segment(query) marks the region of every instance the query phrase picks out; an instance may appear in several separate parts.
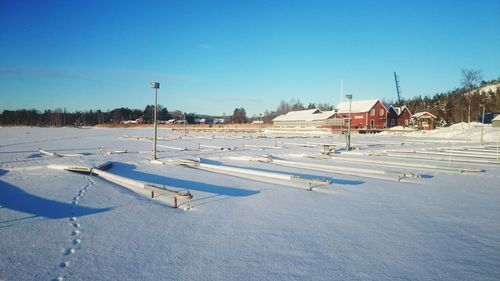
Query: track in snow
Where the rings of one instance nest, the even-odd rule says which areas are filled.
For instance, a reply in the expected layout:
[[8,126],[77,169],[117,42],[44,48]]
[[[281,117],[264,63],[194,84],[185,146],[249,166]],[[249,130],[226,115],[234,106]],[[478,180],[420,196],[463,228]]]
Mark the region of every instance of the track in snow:
[[79,190],[77,194],[72,199],[70,208],[73,216],[69,218],[69,225],[71,230],[69,232],[69,239],[71,242],[70,246],[64,249],[63,252],[62,260],[59,264],[59,273],[57,277],[52,280],[60,281],[64,280],[64,273],[65,269],[72,265],[71,261],[71,256],[77,252],[81,247],[82,240],[81,238],[82,234],[81,225],[78,221],[78,219],[75,215],[75,210],[74,212],[75,205],[79,204],[79,200],[83,198],[85,194],[95,183],[90,177],[86,176],[84,177],[89,183]]

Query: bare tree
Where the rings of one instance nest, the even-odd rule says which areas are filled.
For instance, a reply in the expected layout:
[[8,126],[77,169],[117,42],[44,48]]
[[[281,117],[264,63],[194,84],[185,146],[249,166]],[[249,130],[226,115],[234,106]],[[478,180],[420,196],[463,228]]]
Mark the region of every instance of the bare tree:
[[236,108],[234,111],[232,118],[231,116],[231,121],[234,123],[246,123],[246,112],[244,108]]
[[462,85],[468,92],[466,93],[468,102],[468,125],[470,122],[471,99],[472,91],[481,80],[482,78],[481,71],[479,70],[467,69],[462,69],[462,79],[461,81]]

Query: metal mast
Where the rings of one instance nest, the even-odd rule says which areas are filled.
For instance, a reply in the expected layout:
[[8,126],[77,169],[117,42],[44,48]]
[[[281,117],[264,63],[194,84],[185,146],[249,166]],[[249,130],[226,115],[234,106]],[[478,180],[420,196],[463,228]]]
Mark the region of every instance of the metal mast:
[[396,87],[398,100],[398,104],[401,105],[401,93],[399,77],[397,76],[396,72],[394,72],[394,76]]

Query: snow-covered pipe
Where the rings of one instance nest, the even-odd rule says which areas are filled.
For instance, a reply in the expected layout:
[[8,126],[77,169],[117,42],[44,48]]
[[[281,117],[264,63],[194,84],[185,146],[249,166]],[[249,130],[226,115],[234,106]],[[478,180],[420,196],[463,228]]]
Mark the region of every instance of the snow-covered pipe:
[[483,170],[479,168],[471,167],[453,167],[434,165],[403,162],[392,161],[386,160],[380,160],[366,159],[346,157],[342,157],[334,156],[336,157],[323,158],[326,159],[331,159],[352,162],[362,163],[383,165],[384,166],[389,166],[397,168],[399,167],[416,168],[423,170],[436,171],[443,171],[463,173],[464,172],[482,172]]
[[39,149],[39,152],[42,154],[54,157],[60,157],[60,155],[54,152],[50,152],[42,149]]
[[62,170],[78,172],[86,173],[90,173],[92,170],[92,168],[87,167],[83,166],[79,166],[63,165],[57,165],[51,164],[53,165],[48,165],[47,168],[51,169]]
[[287,142],[279,142],[282,143],[284,146],[288,145],[292,146],[307,147],[316,147],[316,145],[313,145],[305,143],[301,143]]
[[324,143],[316,142],[312,142],[306,141],[306,144],[309,144],[317,146],[331,145],[335,145],[334,144],[330,143]]
[[243,149],[247,148],[251,148],[268,149],[277,149],[282,147],[273,146],[257,145],[255,145],[243,144]]
[[[454,150],[456,149],[449,149],[445,151],[418,151],[414,152],[417,154],[436,155],[449,155],[451,152],[454,156],[461,157],[466,157],[481,158],[496,159],[495,155],[487,154],[470,153]],[[396,151],[391,151],[394,152],[398,152]]]
[[126,150],[108,150],[101,148],[99,148],[99,152],[102,153],[109,155],[117,154],[121,154],[130,153]]
[[183,148],[181,147],[176,147],[163,145],[157,144],[158,148],[159,147],[165,148],[173,150],[184,151],[189,150],[185,147]]
[[387,180],[400,181],[404,177],[410,176],[411,177],[419,177],[419,175],[411,173],[407,173],[391,172],[381,170],[371,169],[356,168],[342,167],[327,165],[311,163],[298,162],[286,160],[273,159],[269,157],[257,157],[252,159],[251,157],[243,158],[239,158],[235,157],[230,159],[239,160],[257,161],[261,162],[274,164],[296,168],[301,168],[310,170],[314,170],[326,172],[330,172],[355,176],[378,179]]
[[380,156],[399,157],[403,157],[408,158],[425,160],[442,161],[451,161],[468,163],[485,164],[500,164],[500,162],[496,160],[478,159],[473,159],[466,157],[454,157],[450,159],[452,160],[445,158],[447,157],[436,157],[425,155],[414,154],[396,153],[392,153],[378,154],[374,153],[368,155],[373,156]]
[[[477,150],[460,149],[456,148],[452,151],[454,151],[455,155],[460,155],[467,156],[471,155],[472,156],[479,156],[496,157],[495,152],[496,151],[489,151],[491,152],[483,151],[475,151]],[[426,149],[426,151],[431,152],[441,152],[446,153],[450,152],[450,148],[444,149],[446,148],[442,148],[438,149]]]
[[384,171],[385,170],[369,169],[359,168],[343,167],[327,165],[311,163],[298,162],[283,160],[278,160],[272,159],[271,163],[274,163],[279,165],[292,167],[309,169],[321,171],[331,172],[356,176],[374,178],[388,180],[386,179],[399,181],[403,177],[409,176],[412,177],[418,177],[420,176],[410,173],[404,173]]
[[437,155],[448,156],[452,155],[454,157],[461,157],[469,159],[471,158],[486,159],[495,159],[496,157],[492,155],[474,155],[464,154],[460,152],[459,152],[452,148],[448,151],[450,152],[427,151],[418,151],[420,150],[413,151],[409,151],[401,150],[403,151],[395,150],[385,150],[389,153],[407,154],[424,155]]
[[299,176],[293,175],[289,175],[280,173],[260,171],[246,168],[233,167],[221,165],[216,165],[212,164],[204,163],[200,161],[188,160],[169,160],[165,161],[157,160],[152,160],[151,163],[168,164],[174,164],[198,169],[225,174],[233,176],[247,176],[253,179],[261,179],[259,180],[267,179],[287,181],[299,181],[311,183],[324,184],[331,184],[331,182],[326,180],[320,179],[314,179],[303,178]]
[[208,148],[218,150],[222,150],[225,148],[218,146],[207,145],[199,144],[199,148],[201,151],[201,148]]
[[[54,165],[48,165],[48,168],[76,172],[83,172],[92,174],[100,177],[108,181],[135,191],[134,189],[147,190],[152,192],[152,198],[154,198],[154,192],[157,191],[163,194],[168,194],[174,197],[174,207],[177,208],[177,198],[189,200],[194,196],[189,192],[182,192],[168,189],[164,187],[153,185],[114,174],[104,171],[112,167],[112,162],[106,162],[93,168],[82,166]],[[186,207],[190,208],[189,203]]]

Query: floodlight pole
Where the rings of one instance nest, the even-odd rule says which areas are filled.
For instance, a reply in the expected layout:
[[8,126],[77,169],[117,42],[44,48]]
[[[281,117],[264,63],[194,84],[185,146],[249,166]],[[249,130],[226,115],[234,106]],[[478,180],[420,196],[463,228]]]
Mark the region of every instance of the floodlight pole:
[[483,137],[484,125],[485,109],[485,104],[481,104],[482,110],[482,120],[481,133],[480,144],[483,145]]
[[348,132],[346,138],[346,151],[350,151],[351,149],[350,141],[351,139],[351,111],[352,99],[352,95],[346,95],[346,98],[349,99],[349,113]]
[[155,98],[154,115],[153,119],[154,125],[154,131],[153,148],[153,152],[152,159],[155,160],[157,159],[157,149],[156,151],[157,143],[157,90],[158,90],[160,85],[159,82],[150,82],[151,88],[155,89]]
[[183,119],[184,123],[183,121],[184,125],[184,136],[188,135],[187,134],[186,127],[187,122],[186,117],[186,112],[184,112],[184,121]]
[[262,123],[259,125],[261,125],[260,128],[261,126],[260,130],[260,134],[262,138],[263,134],[263,124],[264,124],[263,122],[262,115],[261,113],[259,116],[259,121],[261,121]]

